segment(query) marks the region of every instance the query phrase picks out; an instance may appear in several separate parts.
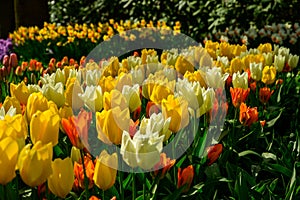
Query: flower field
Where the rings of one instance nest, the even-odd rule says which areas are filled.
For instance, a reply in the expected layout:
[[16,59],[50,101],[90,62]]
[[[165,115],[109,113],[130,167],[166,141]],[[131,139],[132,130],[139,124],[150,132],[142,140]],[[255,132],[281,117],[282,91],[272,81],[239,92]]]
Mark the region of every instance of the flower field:
[[[55,24],[45,23],[43,28],[33,27],[21,27],[9,35],[9,39],[0,41],[0,91],[0,199],[189,199],[300,199],[300,132],[299,112],[300,106],[300,69],[299,56],[292,49],[286,48],[283,44],[260,43],[253,49],[244,44],[232,44],[224,40],[219,41],[205,40],[203,44],[182,46],[180,41],[189,42],[181,38],[180,21],[171,26],[164,22],[136,22],[111,20],[106,23],[59,26]],[[176,48],[145,48],[123,51],[136,41],[146,38],[157,43],[157,35],[167,44],[174,43]],[[121,36],[114,42],[115,35]]]

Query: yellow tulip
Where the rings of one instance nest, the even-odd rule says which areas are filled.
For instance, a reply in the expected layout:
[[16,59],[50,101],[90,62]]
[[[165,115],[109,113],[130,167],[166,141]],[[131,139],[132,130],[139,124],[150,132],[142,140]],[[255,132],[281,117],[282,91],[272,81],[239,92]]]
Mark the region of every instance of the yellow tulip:
[[268,66],[264,67],[264,68],[262,72],[262,79],[261,79],[263,83],[267,84],[271,84],[274,83],[274,82],[276,78],[276,68],[272,66]]
[[43,145],[40,140],[36,144],[35,143],[31,149],[32,144],[29,144],[24,147],[20,153],[18,161],[18,168],[20,172],[20,175],[24,183],[31,187],[34,187],[39,185],[45,182],[47,179],[52,173],[51,161],[53,152],[52,151],[52,144],[50,143]]
[[175,80],[170,82],[166,79],[163,81],[159,81],[155,84],[154,84],[152,92],[150,95],[150,100],[155,103],[158,104],[160,104],[162,100],[167,98],[169,95],[174,94],[175,84]]
[[206,74],[200,70],[197,70],[199,71],[194,71],[196,72],[192,73],[188,71],[184,74],[184,78],[186,78],[190,81],[188,82],[199,82],[201,86],[201,87],[205,87],[206,89],[207,85],[206,82],[204,78],[205,78]]
[[104,110],[101,112],[96,112],[96,126],[98,134],[98,138],[105,143],[110,144],[112,143],[118,145],[121,143],[122,134],[123,130],[129,131],[130,117],[129,109],[128,108],[121,110],[122,109],[118,106],[119,107],[114,107],[111,109],[107,111],[108,110]]
[[66,100],[66,104],[72,107],[74,111],[75,110],[79,110],[84,104],[83,100],[78,97],[78,94],[83,93],[83,91],[80,85],[80,84],[76,78],[72,78],[70,79],[69,79],[66,85],[65,96]]
[[267,53],[272,51],[272,45],[270,43],[266,43],[264,44],[260,44],[258,48],[257,49],[262,53]]
[[33,93],[29,96],[28,101],[28,103],[26,107],[26,115],[28,123],[30,123],[31,119],[31,118],[38,110],[42,111],[42,112],[47,110],[49,108],[48,105],[48,101],[46,97],[41,93],[40,92],[38,93]]
[[137,108],[141,106],[141,102],[140,95],[139,86],[140,85],[136,84],[135,85],[131,87],[132,86],[125,85],[123,88],[122,93],[125,98],[126,98],[127,104],[131,112],[135,111]]
[[99,85],[101,86],[103,94],[105,92],[109,92],[115,88],[116,84],[116,79],[115,79],[111,76],[105,77],[107,76],[102,76],[99,81]]
[[128,107],[126,99],[119,90],[114,89],[109,92],[105,92],[103,98],[103,106],[104,110],[108,110],[110,109],[118,106],[123,110]]
[[54,160],[51,164],[53,172],[48,179],[48,186],[50,191],[57,196],[61,198],[65,198],[67,194],[71,191],[74,182],[73,165],[71,159],[68,157],[63,160],[59,158]]
[[51,142],[54,147],[58,142],[59,129],[60,123],[60,119],[59,115],[51,110],[47,110],[43,112],[39,111],[35,113],[32,117],[30,124],[30,136],[33,143],[34,145],[37,141],[41,141],[44,144]]
[[132,86],[132,75],[129,73],[123,73],[119,74],[119,75],[117,79],[115,88],[121,92],[122,92],[123,88],[125,85]]
[[64,118],[68,119],[69,117],[73,116],[73,112],[71,107],[67,105],[65,105],[59,109],[59,112],[60,118]]
[[15,109],[16,107],[16,114],[22,114],[21,108],[19,100],[15,97],[13,97],[7,96],[4,101],[3,104],[3,106],[5,110],[6,113],[12,105]]
[[106,190],[110,188],[114,185],[116,178],[117,171],[118,165],[118,158],[116,152],[111,155],[108,154],[106,150],[103,150],[100,154],[96,161],[94,174],[93,179],[96,186],[103,190]]
[[114,77],[117,76],[119,68],[119,62],[118,57],[111,57],[109,63],[104,69],[103,71],[103,75],[107,77],[110,76]]
[[178,57],[175,64],[175,69],[182,75],[183,75],[187,72],[185,71],[194,72],[194,67],[193,63],[192,63],[186,58],[182,56],[178,56]]
[[10,85],[10,90],[11,96],[13,96],[17,98],[20,102],[21,103],[25,105],[27,104],[27,100],[28,100],[30,94],[29,91],[24,82],[22,82],[17,85],[16,85],[12,83]]
[[233,58],[231,61],[230,66],[230,70],[231,74],[235,73],[236,72],[240,72],[241,74],[242,70],[246,69],[245,68],[245,65],[243,63],[240,58]]
[[8,183],[16,176],[15,171],[16,166],[18,159],[18,154],[19,150],[17,142],[12,138],[11,137],[7,137],[0,141],[0,183],[1,185],[5,185]]
[[188,106],[188,102],[182,97],[175,98],[174,95],[169,95],[167,98],[162,100],[162,113],[166,119],[170,117],[171,117],[171,120],[169,128],[172,132],[177,132],[181,129],[187,126],[189,122]]
[[71,150],[71,154],[70,156],[72,160],[73,164],[75,162],[79,163],[79,162],[81,158],[81,154],[80,149],[74,146],[72,146]]
[[19,148],[20,151],[25,145],[25,139],[27,136],[27,126],[25,121],[22,115],[20,114],[18,114],[12,117],[8,115],[5,116],[4,120],[0,120],[0,140],[8,136],[13,138],[13,139],[17,141]]

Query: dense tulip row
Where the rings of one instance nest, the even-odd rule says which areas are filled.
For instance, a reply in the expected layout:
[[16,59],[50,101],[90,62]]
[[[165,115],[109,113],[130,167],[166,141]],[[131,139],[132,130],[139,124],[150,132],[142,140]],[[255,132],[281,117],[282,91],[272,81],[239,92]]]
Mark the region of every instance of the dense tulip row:
[[[40,80],[33,84],[23,82],[10,84],[10,95],[5,98],[0,111],[0,185],[7,185],[17,176],[30,188],[39,188],[47,183],[48,192],[64,199],[72,191],[80,195],[84,189],[86,197],[97,198],[102,195],[91,188],[98,188],[105,191],[113,187],[120,187],[120,199],[124,194],[125,188],[122,184],[122,165],[132,169],[151,171],[152,176],[163,180],[172,169],[178,174],[173,181],[181,193],[188,193],[198,180],[195,180],[195,165],[187,157],[193,155],[199,155],[203,166],[209,166],[216,162],[224,147],[215,141],[206,141],[206,131],[213,120],[225,118],[228,112],[233,109],[236,114],[233,120],[233,134],[236,123],[250,129],[255,123],[264,128],[266,118],[257,107],[266,107],[273,93],[282,82],[282,78],[298,66],[299,56],[290,54],[289,49],[262,43],[257,49],[249,49],[244,45],[231,45],[225,42],[220,43],[207,41],[204,46],[191,47],[183,53],[174,50],[166,50],[159,56],[155,50],[144,50],[120,61],[116,56],[99,63],[92,61],[85,63],[84,59],[78,63],[65,60],[65,64],[59,64],[53,59],[46,70],[42,67],[34,67],[29,63],[30,72],[39,71]],[[87,25],[63,28],[48,24],[39,31],[35,29],[19,30],[12,39],[22,42],[25,37],[45,39],[49,33],[55,38],[55,33],[78,38],[88,35],[90,29]],[[176,158],[163,152],[164,147],[174,141],[176,136],[187,132],[194,127],[195,141],[191,143],[184,162],[177,162]],[[135,181],[135,173],[127,173],[127,177],[131,176],[133,187],[137,187]],[[121,149],[119,153],[107,148],[115,145]],[[13,65],[11,69],[16,71],[18,64],[4,64],[4,68]],[[103,25],[98,25],[98,37],[87,36],[91,39],[99,37]],[[55,150],[65,145],[66,147],[62,155]],[[187,138],[181,137],[179,144],[186,142]],[[132,188],[132,198],[136,197],[136,191]],[[95,150],[102,150],[93,156]],[[91,139],[94,133],[97,139]],[[116,184],[117,177],[121,181]]]

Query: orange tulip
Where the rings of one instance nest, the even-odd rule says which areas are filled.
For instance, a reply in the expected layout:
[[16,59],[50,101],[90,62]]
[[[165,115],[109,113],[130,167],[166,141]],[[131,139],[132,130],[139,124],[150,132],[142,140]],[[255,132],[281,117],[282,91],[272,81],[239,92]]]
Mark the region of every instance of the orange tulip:
[[209,161],[208,164],[209,165],[213,164],[219,157],[219,156],[222,152],[223,148],[223,145],[221,144],[218,144],[211,146],[207,148],[207,157]]
[[88,129],[89,129],[92,118],[92,113],[90,112],[86,112],[85,110],[81,110],[78,116],[74,116],[67,118],[69,119],[62,118],[62,121],[61,121],[63,128],[68,136],[73,146],[78,147],[76,148],[82,149],[85,147],[89,148],[88,147]]
[[260,102],[264,104],[268,102],[270,98],[274,91],[273,89],[271,92],[270,88],[266,87],[262,88],[260,88],[259,94],[259,98]]
[[243,102],[240,106],[240,114],[239,119],[241,123],[242,124],[246,126],[251,126],[254,122],[258,121],[258,114],[257,109],[255,106],[254,108],[246,107],[248,106],[244,103]]
[[[84,179],[84,174],[83,167],[82,163],[74,162],[74,172],[75,178],[74,183],[75,187],[77,186],[83,189],[85,188]],[[84,158],[84,162],[86,173],[89,183],[88,187],[89,189],[93,187],[94,183],[93,181],[94,171],[95,167],[93,162],[90,157],[91,156],[85,156]],[[77,189],[79,188],[74,188]]]
[[155,171],[154,172],[154,176],[158,176],[156,175],[160,174],[160,179],[162,179],[168,171],[172,168],[176,161],[177,160],[168,158],[167,157],[165,153],[161,153],[160,156],[160,161],[153,167]]
[[250,90],[250,88],[246,89],[240,88],[232,88],[231,86],[230,90],[232,101],[233,104],[236,108],[240,106],[241,103],[245,102],[249,94]]
[[177,175],[178,177],[177,188],[179,188],[185,185],[186,185],[185,189],[181,192],[188,192],[189,189],[193,180],[194,174],[194,170],[192,165],[189,165],[189,166],[183,169],[183,171],[180,167],[178,170],[178,175]]

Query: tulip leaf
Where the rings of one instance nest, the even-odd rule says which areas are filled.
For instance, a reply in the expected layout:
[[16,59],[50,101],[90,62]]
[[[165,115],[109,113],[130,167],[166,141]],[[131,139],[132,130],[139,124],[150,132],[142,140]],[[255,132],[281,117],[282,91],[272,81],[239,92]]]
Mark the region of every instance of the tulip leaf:
[[276,122],[280,117],[283,111],[283,109],[281,109],[279,114],[278,115],[278,116],[271,120],[266,123],[268,127],[270,127],[274,126],[274,125]]
[[65,155],[64,154],[61,148],[57,145],[55,147],[54,145],[53,151],[55,156],[53,156],[57,158],[61,158]]
[[242,171],[239,171],[235,184],[235,191],[238,198],[239,199],[248,199],[249,195],[248,193],[248,189],[245,178],[242,174]]
[[164,200],[170,200],[179,199],[180,196],[182,192],[185,188],[187,186],[183,186],[181,187],[173,192],[172,191],[171,195],[170,195],[166,197],[162,199]]
[[240,156],[238,157],[242,157],[250,154],[256,155],[260,157],[261,157],[261,155],[254,151],[250,150],[246,150],[242,152],[241,151],[238,155]]
[[131,185],[129,183],[131,182],[132,178],[132,174],[130,174],[126,177],[125,181],[124,179],[122,185],[123,183],[123,187],[125,190],[129,188],[127,187]]

